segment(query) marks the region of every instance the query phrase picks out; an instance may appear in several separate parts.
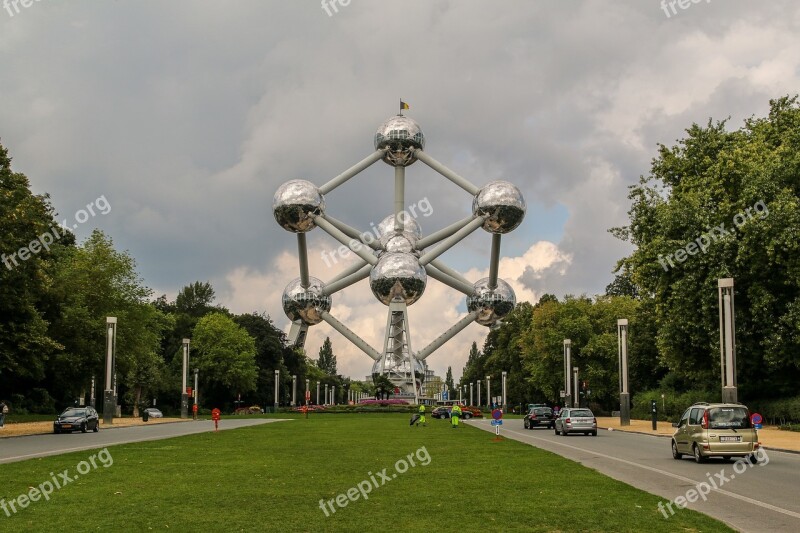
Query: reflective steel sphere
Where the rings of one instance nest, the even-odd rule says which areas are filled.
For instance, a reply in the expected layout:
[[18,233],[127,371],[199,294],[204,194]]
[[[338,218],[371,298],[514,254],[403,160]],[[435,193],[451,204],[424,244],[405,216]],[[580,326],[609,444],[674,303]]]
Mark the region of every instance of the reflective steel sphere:
[[404,301],[408,306],[414,304],[423,294],[426,286],[427,274],[414,255],[406,253],[384,253],[370,272],[370,286],[373,293],[379,301],[388,306],[392,300]]
[[319,324],[322,320],[320,310],[330,311],[332,302],[330,297],[322,293],[324,285],[318,278],[310,277],[309,288],[303,289],[299,277],[288,284],[283,293],[282,300],[283,309],[288,318],[292,321],[300,320],[308,326]]
[[380,242],[383,250],[387,252],[406,253],[417,253],[414,248],[416,238],[411,233],[405,232],[399,233],[390,233],[382,237]]
[[298,179],[289,181],[280,186],[274,195],[273,204],[273,212],[276,220],[280,226],[289,231],[297,233],[305,233],[316,227],[311,215],[320,215],[325,213],[325,202],[323,196],[315,185],[305,180]]
[[391,166],[409,166],[415,162],[416,158],[413,154],[414,149],[424,149],[425,140],[422,130],[414,120],[406,116],[397,115],[384,122],[375,133],[374,142],[375,149],[389,148],[384,155],[383,160]]
[[508,233],[518,227],[523,220],[526,212],[526,203],[521,193],[517,187],[507,181],[497,180],[489,183],[478,192],[473,201],[473,214],[488,217],[483,225],[483,229],[491,233],[500,234]]
[[[421,226],[419,224],[411,215],[404,211],[400,215],[403,231],[409,233],[416,239],[421,238],[422,234]],[[380,222],[377,227],[377,236],[382,239],[383,237],[394,233],[395,223],[395,215],[389,215]]]
[[498,279],[497,287],[493,290],[489,290],[489,278],[483,278],[474,284],[474,295],[467,297],[467,308],[469,312],[478,311],[479,313],[476,322],[485,326],[491,326],[497,321],[505,317],[513,310],[516,300],[515,294],[510,285],[501,279]]

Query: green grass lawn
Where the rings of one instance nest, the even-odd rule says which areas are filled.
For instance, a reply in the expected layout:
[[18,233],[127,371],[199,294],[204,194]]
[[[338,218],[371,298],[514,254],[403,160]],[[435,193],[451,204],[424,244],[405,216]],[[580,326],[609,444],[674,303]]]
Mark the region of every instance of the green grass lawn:
[[[313,415],[307,420],[301,418],[254,427],[108,448],[114,463],[106,469],[98,457],[97,467],[51,495],[49,501],[40,500],[8,517],[0,510],[0,531],[311,531],[503,531],[730,531],[723,523],[686,509],[667,520],[656,508],[660,498],[630,487],[556,455],[510,440],[494,443],[492,434],[464,426],[454,431],[445,420],[429,420],[428,427],[409,427],[406,415]],[[97,452],[84,451],[0,466],[0,498],[12,499],[67,469],[74,475],[78,464]],[[371,472],[380,487],[373,484],[366,500],[360,497],[326,516],[318,502],[335,498],[362,482],[365,492]],[[417,465],[394,477],[397,461],[409,462],[409,453]],[[388,482],[377,474],[385,470]]]

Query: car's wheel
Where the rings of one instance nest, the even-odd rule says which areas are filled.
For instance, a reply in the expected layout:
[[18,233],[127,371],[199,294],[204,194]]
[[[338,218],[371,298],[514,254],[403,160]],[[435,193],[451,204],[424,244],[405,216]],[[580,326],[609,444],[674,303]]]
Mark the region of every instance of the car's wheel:
[[706,459],[702,454],[698,445],[694,443],[693,448],[693,455],[696,463],[705,463]]
[[561,434],[563,436],[568,436],[568,434],[566,430],[562,427]]
[[758,456],[757,458],[756,454],[750,454],[747,456],[747,460],[752,464],[758,464]]
[[60,434],[61,432],[60,430],[56,429],[54,429],[53,433],[56,434]]
[[96,433],[99,432],[99,420],[98,420],[95,425],[92,431]]
[[671,446],[673,459],[678,460],[682,459],[682,454],[678,451],[677,447],[677,443],[673,440]]
[[559,434],[559,430],[556,428],[554,428],[554,432],[557,437]]
[[595,431],[591,432],[591,435],[596,437],[598,433],[597,433],[596,429]]
[[88,430],[87,423],[85,422],[81,424],[81,428],[80,428],[82,433],[86,433]]

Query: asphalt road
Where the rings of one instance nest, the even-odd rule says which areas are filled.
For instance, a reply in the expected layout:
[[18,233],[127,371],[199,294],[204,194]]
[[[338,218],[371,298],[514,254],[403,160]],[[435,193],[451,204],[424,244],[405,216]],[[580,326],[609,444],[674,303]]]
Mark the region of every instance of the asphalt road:
[[[0,440],[0,464],[88,449],[95,449],[113,445],[162,439],[205,432],[214,431],[213,421],[191,421],[193,422],[169,423],[119,428],[102,429],[97,433],[90,432],[84,433],[35,435],[9,438]],[[220,431],[280,421],[275,419],[245,419],[237,420],[225,419],[220,422]]]
[[[704,464],[696,464],[690,457],[677,461],[672,458],[669,438],[614,431],[600,430],[597,437],[579,435],[557,436],[550,429],[525,430],[522,420],[504,420],[500,436],[517,440],[571,459],[628,484],[664,498],[664,512],[671,517],[667,503],[672,502],[678,497],[686,497],[689,490],[709,490],[706,501],[700,498],[694,503],[687,504],[690,508],[718,519],[738,530],[749,532],[800,532],[800,455],[766,450],[766,463],[750,466],[714,459]],[[467,424],[495,433],[489,420],[470,420]],[[676,513],[682,511],[672,503]],[[715,490],[708,478],[718,486]]]

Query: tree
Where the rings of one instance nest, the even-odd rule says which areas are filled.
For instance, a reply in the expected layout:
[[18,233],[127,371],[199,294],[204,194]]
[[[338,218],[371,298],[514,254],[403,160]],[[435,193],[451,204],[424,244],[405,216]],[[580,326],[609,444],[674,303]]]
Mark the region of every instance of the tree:
[[448,391],[449,399],[453,399],[456,397],[455,394],[456,392],[452,372],[452,367],[448,366],[445,379],[445,385]]
[[332,345],[329,337],[326,338],[319,350],[319,356],[317,365],[322,371],[331,376],[337,375],[337,361],[332,349]]
[[205,397],[212,401],[222,402],[239,393],[246,393],[255,390],[258,371],[255,364],[256,348],[254,340],[245,329],[239,326],[229,317],[222,313],[212,313],[200,318],[192,336],[194,356],[194,362],[199,370],[206,392]]
[[75,242],[72,234],[56,226],[48,195],[33,195],[26,175],[11,171],[11,160],[6,149],[0,144],[0,345],[0,346],[0,388],[7,396],[16,391],[23,392],[44,378],[51,356],[63,347],[48,332],[48,321],[58,314],[58,302],[53,301],[51,294],[53,268],[58,256]]
[[747,355],[738,360],[740,399],[796,394],[796,384],[800,378],[800,272],[800,130],[800,108],[797,97],[771,100],[768,117],[748,119],[740,130],[727,132],[725,121],[692,126],[686,130],[687,136],[671,148],[662,145],[647,177],[631,188],[630,225],[611,230],[616,236],[633,244],[637,249],[617,264],[617,272],[628,273],[639,293],[653,299],[652,314],[658,333],[655,338],[661,365],[669,371],[671,381],[692,388],[719,390],[718,278],[735,278],[736,330],[737,352]]
[[384,374],[374,374],[373,377],[376,393],[376,399],[388,399],[390,395],[394,393],[395,386],[388,377]]

